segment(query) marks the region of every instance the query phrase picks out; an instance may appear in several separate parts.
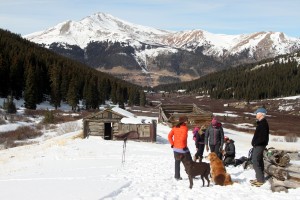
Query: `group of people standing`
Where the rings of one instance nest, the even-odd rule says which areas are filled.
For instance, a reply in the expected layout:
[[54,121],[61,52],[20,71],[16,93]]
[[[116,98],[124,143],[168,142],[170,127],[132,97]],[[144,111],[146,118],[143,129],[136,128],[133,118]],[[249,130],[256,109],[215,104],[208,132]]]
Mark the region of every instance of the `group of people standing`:
[[[190,160],[202,162],[204,150],[216,153],[221,160],[223,160],[224,165],[227,166],[234,163],[235,159],[235,145],[233,140],[224,135],[222,124],[214,117],[211,122],[209,126],[204,125],[200,127],[196,126],[193,131],[193,140],[195,141],[196,151],[193,159],[187,145],[188,131],[188,125],[187,127],[188,118],[185,116],[181,116],[177,125],[173,127],[168,135],[168,139],[170,144],[173,149],[175,161],[175,180],[181,180],[180,171],[180,162],[179,155],[183,154]],[[257,122],[257,126],[251,143],[253,147],[252,159],[253,167],[255,171],[256,179],[250,181],[251,185],[259,187],[265,183],[264,175],[263,152],[268,144],[269,138],[269,128],[267,120],[265,118],[267,112],[265,108],[260,108],[255,111]]]

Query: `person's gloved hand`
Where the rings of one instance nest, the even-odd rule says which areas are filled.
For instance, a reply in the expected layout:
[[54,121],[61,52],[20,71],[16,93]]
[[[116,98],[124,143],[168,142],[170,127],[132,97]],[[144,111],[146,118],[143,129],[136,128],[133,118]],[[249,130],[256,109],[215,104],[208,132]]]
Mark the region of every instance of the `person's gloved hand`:
[[174,145],[171,145],[171,147],[172,149]]

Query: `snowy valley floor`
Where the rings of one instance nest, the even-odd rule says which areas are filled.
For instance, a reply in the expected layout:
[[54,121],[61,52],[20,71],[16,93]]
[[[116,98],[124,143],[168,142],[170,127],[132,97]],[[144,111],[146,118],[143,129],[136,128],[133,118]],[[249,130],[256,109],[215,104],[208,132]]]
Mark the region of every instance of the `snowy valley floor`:
[[[36,144],[1,150],[0,163],[0,200],[89,200],[112,199],[124,200],[141,199],[155,199],[159,200],[176,199],[229,199],[233,200],[264,199],[281,200],[300,199],[300,189],[290,189],[288,193],[272,193],[269,182],[258,188],[250,186],[249,180],[254,178],[254,171],[250,169],[245,170],[240,166],[227,168],[235,184],[231,186],[217,186],[213,184],[209,187],[202,187],[202,179],[194,179],[194,189],[189,189],[189,182],[183,166],[181,164],[181,175],[184,179],[176,182],[174,178],[174,162],[173,153],[167,140],[167,135],[171,128],[158,124],[157,131],[157,143],[151,143],[128,141],[125,149],[123,141],[110,141],[104,140],[99,137],[90,137],[86,139],[75,138],[78,132],[65,134]],[[236,158],[248,155],[252,135],[225,129],[225,135],[235,140],[237,154]],[[282,149],[299,150],[299,143],[272,142],[272,138],[269,147],[277,147]],[[195,148],[191,137],[192,133],[189,133],[189,147],[192,153],[195,154]],[[125,162],[122,163],[123,149],[125,153]]]

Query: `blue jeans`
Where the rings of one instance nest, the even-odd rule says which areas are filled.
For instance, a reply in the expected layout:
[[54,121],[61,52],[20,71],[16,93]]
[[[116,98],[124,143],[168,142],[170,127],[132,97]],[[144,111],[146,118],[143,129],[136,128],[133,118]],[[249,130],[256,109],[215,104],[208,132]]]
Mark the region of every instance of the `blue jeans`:
[[175,165],[175,176],[173,176],[177,179],[181,177],[180,174],[180,162],[181,162],[179,158],[178,160],[178,156],[181,154],[185,154],[183,155],[187,156],[188,159],[192,160],[192,158],[190,152],[186,153],[179,153],[174,151]]

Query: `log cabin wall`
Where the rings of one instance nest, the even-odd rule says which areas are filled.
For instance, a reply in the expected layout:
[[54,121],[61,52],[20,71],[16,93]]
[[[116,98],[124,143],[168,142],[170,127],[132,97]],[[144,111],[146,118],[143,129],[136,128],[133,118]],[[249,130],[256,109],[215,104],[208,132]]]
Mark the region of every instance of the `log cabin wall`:
[[84,137],[93,136],[99,136],[105,139],[109,139],[115,140],[116,136],[133,131],[137,132],[138,136],[138,140],[145,141],[156,142],[156,120],[152,120],[152,123],[131,124],[127,124],[121,123],[121,119],[126,116],[121,115],[123,114],[116,113],[109,109],[93,114],[83,119],[83,125]]
[[[120,135],[133,131],[137,133],[138,137],[138,138],[134,140],[156,142],[156,120],[152,120],[152,123],[150,124],[126,124],[120,123],[119,126],[118,131],[119,129],[119,135]],[[118,138],[113,138],[116,139]]]
[[159,122],[163,122],[170,126],[171,127],[177,124],[180,116],[185,115],[187,116],[189,120],[189,125],[188,123],[189,128],[193,128],[194,126],[199,125],[200,126],[205,124],[206,125],[210,124],[212,117],[212,113],[201,109],[194,104],[179,104],[181,105],[173,104],[166,104],[164,105],[160,105],[159,112],[159,116],[158,118]]
[[118,134],[118,128],[120,121],[124,116],[120,114],[114,112],[108,109],[91,115],[83,119],[84,132],[84,136],[87,137],[90,135],[93,136],[100,136],[104,138],[105,139],[112,139],[112,138],[114,134]]

